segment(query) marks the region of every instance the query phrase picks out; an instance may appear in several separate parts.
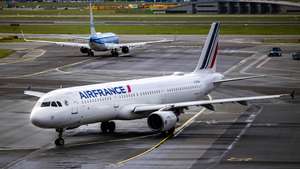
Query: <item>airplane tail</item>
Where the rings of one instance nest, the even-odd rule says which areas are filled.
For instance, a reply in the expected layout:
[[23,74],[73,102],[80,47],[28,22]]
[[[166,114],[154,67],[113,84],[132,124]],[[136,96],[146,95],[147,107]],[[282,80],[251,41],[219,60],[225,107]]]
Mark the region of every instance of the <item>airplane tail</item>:
[[214,71],[216,71],[216,64],[218,48],[219,35],[220,23],[218,22],[213,22],[212,24],[206,40],[200,56],[197,66],[194,71],[195,72],[205,69],[210,69]]
[[90,4],[90,32],[91,36],[92,36],[97,34],[95,28],[93,15],[93,11],[91,3]]

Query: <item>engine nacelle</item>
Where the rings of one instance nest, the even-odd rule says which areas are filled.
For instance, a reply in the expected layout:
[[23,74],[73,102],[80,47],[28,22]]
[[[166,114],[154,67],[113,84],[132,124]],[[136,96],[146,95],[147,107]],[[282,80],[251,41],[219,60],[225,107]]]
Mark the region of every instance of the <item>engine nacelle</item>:
[[127,46],[123,46],[121,49],[122,53],[126,53],[124,54],[129,53],[129,48]]
[[157,111],[152,113],[148,116],[147,121],[149,128],[150,128],[154,131],[167,131],[175,127],[177,120],[177,116],[173,113],[175,112],[169,111]]
[[84,47],[81,47],[80,50],[81,53],[88,53],[89,49]]

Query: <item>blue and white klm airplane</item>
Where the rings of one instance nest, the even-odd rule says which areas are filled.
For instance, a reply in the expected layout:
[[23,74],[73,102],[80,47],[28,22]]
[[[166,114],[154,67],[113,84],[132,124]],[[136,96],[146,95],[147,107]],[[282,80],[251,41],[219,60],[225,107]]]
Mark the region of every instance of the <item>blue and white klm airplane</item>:
[[65,144],[62,137],[64,129],[71,129],[82,125],[101,122],[101,129],[103,133],[115,131],[115,123],[111,120],[130,120],[134,119],[147,118],[148,126],[154,131],[172,133],[174,130],[179,117],[184,112],[183,110],[191,106],[202,106],[212,110],[214,109],[213,104],[217,104],[235,102],[246,105],[246,101],[264,99],[279,98],[288,94],[269,95],[209,100],[202,100],[205,96],[222,83],[227,82],[248,79],[258,77],[254,76],[226,79],[225,80],[223,75],[216,72],[216,66],[218,46],[218,36],[220,25],[218,22],[212,24],[197,65],[193,72],[187,73],[183,73],[177,72],[171,75],[157,77],[114,82],[58,89],[45,93],[34,91],[24,91],[25,94],[33,96],[40,97],[33,109],[30,116],[31,122],[36,126],[43,128],[54,128],[59,134],[55,142],[56,146]]
[[39,40],[29,40],[23,37],[25,41],[31,42],[35,42],[48,43],[55,44],[60,46],[64,46],[75,47],[80,48],[81,53],[87,53],[89,57],[90,56],[94,56],[94,51],[111,51],[111,55],[116,57],[119,56],[119,51],[120,51],[125,54],[129,53],[131,49],[149,44],[168,42],[174,41],[165,39],[156,41],[139,42],[131,43],[119,43],[119,38],[116,34],[112,33],[102,33],[96,32],[94,24],[92,9],[91,4],[90,5],[90,36],[88,37],[76,37],[74,38],[89,40],[89,42],[87,43],[83,43],[61,42],[45,41]]

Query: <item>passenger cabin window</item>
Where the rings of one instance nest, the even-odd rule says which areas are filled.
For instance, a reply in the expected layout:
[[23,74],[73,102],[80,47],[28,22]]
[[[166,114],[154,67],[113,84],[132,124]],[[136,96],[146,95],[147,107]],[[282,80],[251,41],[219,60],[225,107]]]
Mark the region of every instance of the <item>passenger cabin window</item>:
[[42,102],[41,107],[50,107],[50,102]]
[[51,102],[51,106],[53,107],[57,107],[57,106],[56,102]]
[[57,105],[60,107],[62,107],[62,106],[61,102],[57,101]]

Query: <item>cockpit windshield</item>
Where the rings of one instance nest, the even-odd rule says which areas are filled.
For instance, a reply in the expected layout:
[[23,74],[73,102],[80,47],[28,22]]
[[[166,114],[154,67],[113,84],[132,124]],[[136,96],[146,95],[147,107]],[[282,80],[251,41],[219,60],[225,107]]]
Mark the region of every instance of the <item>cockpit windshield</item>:
[[62,107],[62,105],[60,101],[53,101],[51,102],[42,102],[41,107],[51,107],[49,106],[54,107]]
[[42,102],[41,107],[50,107],[50,102]]

